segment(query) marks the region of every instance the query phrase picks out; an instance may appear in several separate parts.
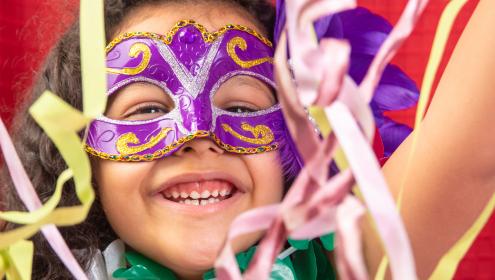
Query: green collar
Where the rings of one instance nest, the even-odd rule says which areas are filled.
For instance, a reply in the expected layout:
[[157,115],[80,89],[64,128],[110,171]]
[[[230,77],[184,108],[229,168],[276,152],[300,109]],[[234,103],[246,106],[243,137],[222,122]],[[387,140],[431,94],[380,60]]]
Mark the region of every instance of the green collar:
[[[281,259],[277,258],[271,273],[270,280],[287,280],[292,279],[297,280],[305,279],[303,280],[335,279],[335,274],[333,269],[327,259],[321,245],[315,241],[296,241],[290,240],[291,245],[298,249],[292,256]],[[171,270],[140,254],[134,251],[127,251],[125,254],[129,267],[117,269],[113,274],[113,277],[121,279],[158,280],[176,280],[178,279]],[[254,246],[249,249],[236,255],[236,258],[241,272],[245,272],[257,248],[258,247]],[[215,279],[215,274],[213,268],[203,275],[204,280]]]

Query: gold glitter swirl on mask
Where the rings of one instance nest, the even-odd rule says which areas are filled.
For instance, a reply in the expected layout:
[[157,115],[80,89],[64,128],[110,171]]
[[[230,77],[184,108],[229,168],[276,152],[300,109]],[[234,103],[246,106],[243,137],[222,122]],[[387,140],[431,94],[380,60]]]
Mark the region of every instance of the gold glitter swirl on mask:
[[163,140],[172,129],[170,128],[163,128],[156,136],[152,136],[148,142],[138,146],[134,146],[130,147],[129,144],[139,144],[139,140],[135,134],[131,132],[124,134],[120,136],[116,143],[117,151],[122,155],[129,155],[138,153],[153,147]]
[[239,57],[236,52],[236,47],[237,47],[243,51],[247,50],[247,43],[243,38],[239,37],[235,37],[229,41],[227,45],[227,52],[234,62],[243,68],[250,68],[267,62],[272,63],[273,63],[273,59],[272,57],[268,57],[256,59],[255,60],[245,61],[240,58]]
[[165,44],[170,45],[174,37],[181,28],[191,25],[195,27],[202,35],[203,42],[210,43],[214,42],[229,30],[236,30],[244,32],[256,37],[256,38],[269,47],[273,47],[272,42],[264,36],[252,29],[238,24],[228,24],[213,32],[209,32],[204,26],[192,20],[180,20],[175,25],[166,35],[163,35],[151,32],[129,32],[120,35],[108,44],[106,48],[107,55],[117,44],[128,39],[137,37],[142,38],[147,38],[165,43]]
[[256,154],[274,151],[279,149],[279,143],[274,143],[270,145],[266,145],[253,148],[254,147],[243,147],[230,145],[223,142],[214,134],[208,131],[201,130],[183,137],[171,144],[160,150],[155,151],[153,154],[135,155],[114,155],[98,151],[87,145],[85,145],[85,150],[90,154],[105,160],[108,160],[122,162],[139,162],[156,160],[168,155],[174,150],[183,144],[197,138],[211,137],[217,145],[228,152],[239,154]]
[[143,53],[143,58],[141,62],[137,67],[131,68],[116,69],[114,68],[107,68],[107,73],[129,75],[131,76],[136,75],[144,71],[149,64],[151,59],[151,51],[148,45],[141,43],[135,43],[130,49],[129,53],[129,57],[136,58],[139,54]]
[[248,143],[261,145],[265,145],[269,144],[274,141],[274,135],[270,128],[266,126],[262,125],[258,125],[254,127],[246,123],[242,123],[241,128],[245,131],[251,132],[254,138],[245,137],[234,130],[230,125],[226,124],[222,124],[222,128],[227,132],[234,136],[236,138],[240,140]]

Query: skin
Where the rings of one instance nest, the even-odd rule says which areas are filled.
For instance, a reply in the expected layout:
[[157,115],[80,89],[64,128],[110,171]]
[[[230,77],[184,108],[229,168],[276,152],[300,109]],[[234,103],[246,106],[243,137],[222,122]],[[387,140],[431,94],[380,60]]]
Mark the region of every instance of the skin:
[[[397,198],[400,188],[404,187],[404,198],[401,213],[411,240],[419,279],[426,279],[433,271],[440,258],[467,231],[495,190],[495,148],[495,129],[492,111],[495,105],[493,70],[495,66],[495,36],[487,36],[486,27],[495,25],[495,1],[481,1],[459,42],[443,76],[427,115],[419,131],[419,140],[407,170],[405,168],[411,149],[411,137],[404,142],[386,164],[383,170],[392,192]],[[225,154],[207,139],[190,142],[191,147],[173,157],[149,163],[125,163],[100,162],[98,179],[101,186],[100,190],[105,211],[116,232],[130,245],[163,264],[174,269],[182,278],[194,278],[211,265],[230,222],[237,214],[259,204],[276,202],[281,198],[281,182],[270,182],[263,193],[263,177],[279,179],[273,172],[279,172],[273,154],[265,154],[253,157],[241,157]],[[218,168],[234,170],[241,179],[252,184],[253,190],[246,202],[235,209],[236,213],[226,213],[203,220],[196,220],[189,217],[179,217],[153,205],[146,196],[146,188],[167,179],[168,174],[179,173],[189,169],[200,170],[206,166],[204,162],[214,162]],[[230,21],[257,28],[245,13],[230,7],[219,8],[218,4],[203,7],[185,4],[179,6],[165,5],[158,9],[141,9],[118,31],[143,31],[164,32],[185,14],[202,23],[212,30]],[[364,223],[364,249],[370,274],[374,275],[383,255],[380,243],[369,223]],[[236,248],[244,248],[252,244],[259,236],[246,238],[237,243]],[[139,232],[129,228],[141,228]],[[273,187],[279,184],[280,190]]]
[[[241,213],[253,208],[275,203],[281,201],[283,190],[283,181],[278,154],[274,152],[255,155],[238,155],[228,153],[221,149],[208,137],[188,142],[172,156],[150,162],[127,163],[98,160],[95,172],[102,204],[108,220],[117,234],[125,243],[146,256],[173,270],[182,279],[201,279],[201,275],[212,266],[223,243],[230,224]],[[230,174],[246,186],[246,191],[237,202],[223,211],[212,213],[187,213],[162,204],[152,193],[172,178],[183,174],[192,173],[201,174],[219,171]],[[225,5],[204,5],[181,3],[142,8],[131,15],[114,36],[125,32],[142,31],[165,33],[179,20],[184,19],[184,15],[204,25],[208,30],[213,31],[229,23],[241,24],[262,32],[247,13],[238,8]],[[114,119],[139,120],[156,118],[175,106],[172,100],[160,88],[147,84],[133,84],[123,89],[111,98],[106,115]],[[276,101],[271,90],[264,83],[249,77],[239,77],[227,81],[219,90],[214,98],[214,104],[220,108],[233,111],[258,110],[273,106]],[[235,240],[234,247],[235,251],[245,250],[254,244],[260,238],[262,233],[256,233]]]
[[[492,145],[495,141],[495,131],[493,109],[495,105],[493,70],[495,66],[495,36],[487,35],[486,28],[495,25],[495,1],[480,1],[455,50],[441,81],[429,110],[419,131],[419,140],[408,170],[404,168],[410,154],[412,141],[411,137],[404,142],[387,163],[383,170],[393,194],[397,195],[401,186],[404,185],[404,198],[401,212],[412,244],[419,278],[426,279],[432,273],[440,259],[468,229],[478,217],[495,190],[495,150]],[[365,225],[365,251],[371,272],[374,273],[383,255],[379,241],[373,233],[371,226]]]

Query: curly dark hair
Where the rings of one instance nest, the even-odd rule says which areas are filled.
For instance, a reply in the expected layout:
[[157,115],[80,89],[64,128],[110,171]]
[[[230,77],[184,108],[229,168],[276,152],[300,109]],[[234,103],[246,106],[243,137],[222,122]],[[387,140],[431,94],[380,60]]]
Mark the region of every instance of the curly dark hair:
[[[80,110],[82,106],[79,31],[79,23],[76,21],[61,38],[48,55],[36,78],[34,85],[14,118],[13,137],[19,155],[42,201],[46,202],[53,192],[57,177],[67,167],[59,153],[47,136],[28,114],[27,110],[34,101],[46,90],[52,91],[72,106]],[[117,238],[106,219],[97,196],[86,221],[78,226],[59,228],[62,234],[80,264],[87,270],[93,256],[98,249],[102,250],[112,241]],[[35,244],[35,250],[32,279],[71,279],[72,277],[54,253],[42,235],[38,233],[32,239]],[[171,2],[183,3],[185,0],[105,0],[105,14],[107,42],[116,31],[136,8]],[[234,5],[245,10],[255,18],[270,38],[274,23],[274,8],[265,0],[186,0],[191,3],[211,2],[216,3],[221,2]],[[0,174],[0,181],[1,193],[5,195],[0,209],[17,210],[26,210],[13,188],[8,172],[4,166]],[[75,191],[73,182],[68,182],[65,187],[60,206],[70,206],[79,204]],[[19,226],[8,222],[3,230],[10,230]],[[93,182],[94,188],[98,188],[97,184]]]

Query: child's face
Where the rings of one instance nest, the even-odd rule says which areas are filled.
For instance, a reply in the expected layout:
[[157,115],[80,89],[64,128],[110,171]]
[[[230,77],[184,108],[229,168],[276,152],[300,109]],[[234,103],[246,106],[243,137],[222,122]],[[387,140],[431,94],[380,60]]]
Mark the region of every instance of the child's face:
[[[149,162],[128,163],[100,160],[96,165],[96,174],[101,200],[108,220],[119,237],[136,250],[170,268],[183,277],[194,277],[212,267],[217,254],[223,243],[230,224],[239,214],[253,208],[281,201],[283,190],[282,173],[277,152],[270,152],[254,155],[240,155],[229,153],[221,149],[209,138],[200,138],[189,142],[171,156]],[[192,19],[213,31],[229,23],[244,25],[261,32],[245,13],[229,6],[216,4],[167,4],[159,7],[145,8],[136,13],[118,32],[146,31],[164,34],[180,19]],[[171,109],[171,100],[159,88],[149,84],[137,83],[125,88],[111,97],[106,116],[113,119],[142,120],[155,118]],[[226,82],[219,90],[214,98],[215,105],[227,110],[259,110],[271,107],[276,101],[269,87],[258,80],[248,77],[237,77]],[[192,202],[192,190],[208,191],[211,197],[215,190],[220,203],[213,200],[207,205],[190,205],[172,201],[174,193],[186,192]],[[254,234],[235,241],[234,249],[245,250],[260,238],[261,234]],[[166,186],[168,191],[160,193]],[[234,194],[231,198],[225,192]],[[176,201],[186,201],[177,197]]]

